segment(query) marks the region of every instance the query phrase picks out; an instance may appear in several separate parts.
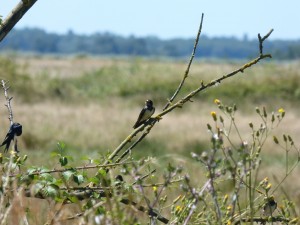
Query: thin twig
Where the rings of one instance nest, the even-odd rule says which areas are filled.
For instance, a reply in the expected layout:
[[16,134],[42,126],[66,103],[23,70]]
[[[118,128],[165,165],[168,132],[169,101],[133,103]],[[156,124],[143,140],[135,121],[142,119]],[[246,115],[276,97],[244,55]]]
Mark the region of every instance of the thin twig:
[[[154,211],[153,210],[149,211],[145,207],[140,205],[140,206],[135,202],[128,199],[121,199],[120,202],[126,205],[130,205],[137,209],[138,210],[142,212],[148,213],[150,217],[151,216],[157,218],[157,220],[161,221],[162,223],[166,224],[170,221],[168,219],[162,216],[158,213]],[[78,213],[73,216],[68,217],[64,219],[60,219],[59,221],[72,220],[77,219],[83,216],[85,214],[83,213]],[[103,202],[100,202],[93,206],[99,206],[103,204]],[[94,210],[96,207],[93,207]],[[90,214],[90,211],[89,212]]]
[[268,222],[281,222],[285,224],[287,224],[293,219],[286,218],[281,216],[277,216],[277,217],[252,217],[243,218],[238,221],[237,221],[233,224],[236,224],[234,225],[241,224],[241,222],[245,223],[254,222],[262,224],[264,224]]
[[211,180],[206,181],[206,182],[201,189],[199,193],[196,192],[190,185],[187,178],[186,179],[186,183],[190,192],[192,195],[194,200],[193,205],[194,206],[190,207],[190,210],[188,215],[183,223],[183,225],[187,225],[188,224],[190,220],[192,215],[196,209],[196,207],[199,201],[199,196],[202,196],[204,191],[209,187],[210,181]]
[[192,53],[187,67],[182,80],[179,85],[172,97],[169,99],[168,103],[164,106],[163,111],[167,108],[169,107],[169,106],[173,101],[180,91],[182,87],[183,86],[185,81],[188,76],[190,69],[192,63],[195,56],[196,48],[197,48],[199,39],[202,29],[203,19],[204,15],[202,12],[201,20],[198,31],[195,41]]
[[6,100],[6,102],[5,106],[7,107],[9,115],[8,120],[9,118],[10,124],[11,126],[13,123],[13,114],[11,105],[11,101],[13,97],[9,97],[8,92],[9,88],[10,90],[9,81],[7,81],[1,80],[1,84],[4,91],[4,95]]
[[111,159],[115,158],[124,147],[127,143],[131,142],[131,141],[139,132],[143,130],[146,125],[144,123],[143,125],[139,127],[140,128],[134,130],[126,139],[122,141],[118,147],[110,154],[107,160],[104,164],[104,165],[108,164],[113,160]]
[[[120,200],[120,202],[126,205],[130,205],[142,212],[148,213],[149,215],[155,218],[163,223],[167,224],[169,221],[168,219],[162,216],[158,213],[153,210],[149,211],[148,209],[143,206],[139,205],[135,202],[128,199],[124,199],[124,198]],[[95,209],[105,203],[103,202],[99,202],[90,209],[92,210],[89,210],[84,213],[78,213],[73,216],[68,217],[64,219],[61,219],[58,221],[71,220],[77,219],[83,216],[85,216],[91,213]]]
[[261,55],[263,54],[263,42],[270,36],[273,31],[273,29],[271,29],[262,39],[260,33],[258,33],[259,46],[259,50]]
[[[203,21],[204,14],[202,13],[201,21],[195,41],[194,47],[186,70],[183,78],[175,92],[166,105],[163,110],[165,110],[170,105],[177,95],[181,89],[185,81],[185,80],[188,76],[191,65],[194,58],[199,39],[201,33]],[[137,129],[128,136],[113,152],[108,158],[108,159],[107,163],[115,157],[123,148],[128,142],[130,142],[133,137],[138,133],[143,130],[146,125],[144,125]],[[130,151],[132,149],[142,140],[143,140],[145,136],[149,133],[152,128],[151,126],[135,143],[126,150],[122,156],[118,159],[119,161],[127,155]]]
[[143,134],[128,148],[124,152],[115,162],[117,163],[121,161],[135,146],[145,138],[152,128],[152,126],[155,124],[152,124],[148,126],[147,127]]
[[[191,97],[192,98],[201,92],[213,86],[218,85],[224,80],[233,76],[239,73],[242,73],[247,69],[256,64],[262,60],[266,58],[272,58],[271,54],[260,54],[259,56],[251,61],[250,61],[239,68],[210,82],[206,84],[202,82],[199,88],[196,89],[177,102],[177,103],[173,104],[161,112],[154,116],[154,118],[147,123],[134,130],[126,139],[122,141],[120,145],[111,153],[106,162],[107,163],[108,163],[119,154],[125,146],[127,144],[140,132],[147,126],[147,132],[143,134],[143,136],[137,141],[139,142],[147,136],[147,135],[153,127],[156,122],[160,120],[163,116],[174,110],[176,108],[182,108],[182,107],[186,102],[191,101]],[[272,30],[267,34],[267,35],[262,38],[264,40],[271,34]],[[135,147],[137,143],[133,146]],[[130,150],[134,147],[131,147]],[[148,124],[151,123],[150,125]]]
[[131,161],[129,162],[114,163],[103,165],[105,164],[97,165],[83,166],[75,167],[60,169],[56,169],[40,171],[36,171],[29,173],[28,172],[25,174],[13,174],[9,176],[11,177],[26,175],[39,175],[43,174],[58,173],[62,173],[68,171],[86,170],[97,168],[107,168],[114,167],[127,164],[132,164],[133,162]]
[[[156,169],[154,169],[147,174],[139,178],[141,179],[138,180],[143,180],[151,175],[156,172]],[[137,182],[138,181],[134,181],[131,185],[135,185]],[[143,187],[145,187],[144,184]]]
[[66,218],[58,220],[58,222],[64,221],[77,219],[81,217],[81,215],[82,217],[84,213],[78,213],[72,216],[70,216]]

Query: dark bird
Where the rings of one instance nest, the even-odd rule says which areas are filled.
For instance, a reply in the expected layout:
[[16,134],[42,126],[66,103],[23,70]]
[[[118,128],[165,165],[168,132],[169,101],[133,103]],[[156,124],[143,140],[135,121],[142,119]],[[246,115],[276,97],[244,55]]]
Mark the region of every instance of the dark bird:
[[266,216],[272,216],[273,213],[277,207],[277,202],[275,201],[273,196],[272,196],[267,199],[265,204],[263,208],[263,215]]
[[1,147],[5,145],[5,150],[3,151],[7,152],[10,146],[11,141],[13,140],[15,136],[20,136],[22,133],[22,125],[18,123],[13,123],[10,127],[8,133],[7,133],[5,138],[1,145],[0,146]]
[[142,109],[136,122],[133,127],[135,129],[144,123],[154,114],[155,110],[155,108],[153,106],[153,102],[150,100],[146,100],[144,108]]

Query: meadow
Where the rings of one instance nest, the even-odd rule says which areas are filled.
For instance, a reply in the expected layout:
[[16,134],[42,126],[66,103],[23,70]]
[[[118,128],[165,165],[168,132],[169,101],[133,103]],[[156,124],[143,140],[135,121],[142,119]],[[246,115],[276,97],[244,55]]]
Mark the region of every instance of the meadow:
[[[178,60],[151,58],[144,58],[73,56],[51,56],[7,54],[0,57],[0,78],[10,82],[10,95],[13,96],[12,105],[15,121],[23,124],[23,134],[18,140],[20,152],[28,155],[28,164],[53,168],[58,164],[50,155],[57,147],[57,142],[65,142],[67,154],[72,156],[74,165],[80,165],[83,159],[91,159],[99,155],[104,155],[111,151],[133,131],[132,127],[146,99],[152,99],[156,108],[156,112],[160,112],[179,84],[187,65],[187,60]],[[272,136],[277,135],[282,139],[282,134],[288,134],[295,139],[295,145],[299,146],[297,136],[300,131],[299,107],[300,91],[300,61],[291,61],[279,62],[274,59],[258,64],[247,70],[198,95],[182,108],[171,112],[158,123],[146,138],[132,153],[133,159],[151,158],[158,174],[170,163],[183,166],[185,172],[196,182],[200,182],[205,176],[191,156],[191,151],[199,155],[210,147],[211,136],[207,128],[207,123],[213,123],[211,112],[215,111],[218,115],[223,115],[215,103],[215,98],[227,105],[236,105],[238,110],[234,118],[238,126],[238,132],[233,132],[232,141],[237,145],[241,144],[240,133],[244,142],[251,141],[250,121],[258,127],[262,120],[255,109],[265,107],[268,113],[276,112],[281,108],[287,113],[278,127],[269,135],[261,155],[263,163],[259,171],[258,180],[268,176],[274,184],[286,176],[286,152],[274,143]],[[240,61],[195,59],[179,99],[199,87],[202,81],[206,83],[239,68],[244,62]],[[298,210],[300,206],[299,195],[300,182],[297,175],[300,171],[297,167],[284,181],[277,198],[287,198],[294,199]],[[4,96],[0,95],[0,101],[3,105],[0,109],[1,118],[0,123],[0,136],[4,137],[8,129],[7,110],[4,104]],[[297,151],[289,153],[290,162],[294,164]]]

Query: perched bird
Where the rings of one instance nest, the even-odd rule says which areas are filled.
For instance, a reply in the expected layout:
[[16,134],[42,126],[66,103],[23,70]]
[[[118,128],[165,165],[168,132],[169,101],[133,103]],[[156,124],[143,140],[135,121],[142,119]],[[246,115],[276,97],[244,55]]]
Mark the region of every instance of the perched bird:
[[144,108],[142,109],[136,122],[133,127],[135,129],[144,123],[154,114],[155,110],[155,108],[153,106],[153,102],[150,100],[146,100]]
[[277,202],[275,201],[273,196],[272,196],[268,198],[267,197],[266,202],[263,208],[263,215],[266,216],[272,216],[273,213],[277,207]]
[[18,123],[13,123],[10,127],[8,133],[7,133],[5,138],[1,145],[0,146],[1,147],[5,145],[5,150],[3,151],[7,152],[10,146],[11,141],[13,140],[15,136],[20,136],[22,133],[22,125]]

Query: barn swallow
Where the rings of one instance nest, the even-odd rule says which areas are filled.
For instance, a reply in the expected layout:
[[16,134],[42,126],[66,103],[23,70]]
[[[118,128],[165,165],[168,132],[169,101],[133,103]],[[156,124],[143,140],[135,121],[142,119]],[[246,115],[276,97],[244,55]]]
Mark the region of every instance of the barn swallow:
[[15,136],[20,136],[22,133],[22,125],[18,123],[13,123],[10,127],[8,133],[7,133],[5,138],[1,145],[0,146],[1,147],[5,145],[5,150],[3,151],[7,152],[10,146],[11,141],[13,140]]
[[133,127],[135,129],[144,123],[154,114],[155,110],[155,108],[153,106],[153,102],[150,100],[146,100],[144,108],[142,109],[136,122]]
[[266,216],[272,216],[273,213],[277,207],[277,202],[275,201],[273,196],[272,196],[268,198],[267,198],[266,202],[263,208],[263,215]]

